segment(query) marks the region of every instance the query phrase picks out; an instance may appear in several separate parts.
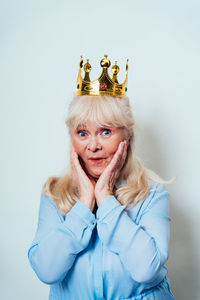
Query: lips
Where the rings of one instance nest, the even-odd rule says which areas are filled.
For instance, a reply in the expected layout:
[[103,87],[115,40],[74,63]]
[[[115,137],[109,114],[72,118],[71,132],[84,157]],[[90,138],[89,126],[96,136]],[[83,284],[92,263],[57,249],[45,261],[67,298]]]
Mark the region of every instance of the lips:
[[89,158],[90,161],[96,164],[98,164],[103,162],[105,158],[103,157],[94,157],[96,158],[92,157],[94,158]]
[[97,160],[104,159],[104,157],[90,157],[89,160]]

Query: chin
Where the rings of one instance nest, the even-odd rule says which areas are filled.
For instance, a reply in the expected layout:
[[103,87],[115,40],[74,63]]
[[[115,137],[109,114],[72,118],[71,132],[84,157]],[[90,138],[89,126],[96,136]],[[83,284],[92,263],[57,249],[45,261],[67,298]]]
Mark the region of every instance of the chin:
[[93,172],[89,173],[91,177],[92,176],[94,178],[99,178],[101,176],[102,172],[100,173],[91,173]]
[[88,174],[93,177],[95,178],[99,178],[103,172],[104,170],[99,171],[101,170],[94,172],[96,171],[89,171]]

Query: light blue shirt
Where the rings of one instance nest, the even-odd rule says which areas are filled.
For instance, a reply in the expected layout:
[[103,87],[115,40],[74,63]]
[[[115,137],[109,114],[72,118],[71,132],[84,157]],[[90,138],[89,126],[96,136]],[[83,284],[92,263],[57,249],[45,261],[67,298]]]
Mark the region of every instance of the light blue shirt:
[[150,191],[145,200],[127,208],[118,201],[113,195],[106,198],[97,209],[96,215],[84,204],[78,200],[66,216],[62,216],[53,200],[41,193],[38,225],[34,240],[28,251],[28,257],[31,265],[40,280],[50,286],[49,300],[129,300],[150,299],[171,300],[175,298],[170,289],[170,283],[166,276],[168,271],[164,265],[168,258],[168,246],[170,234],[169,194],[163,184],[152,183]]

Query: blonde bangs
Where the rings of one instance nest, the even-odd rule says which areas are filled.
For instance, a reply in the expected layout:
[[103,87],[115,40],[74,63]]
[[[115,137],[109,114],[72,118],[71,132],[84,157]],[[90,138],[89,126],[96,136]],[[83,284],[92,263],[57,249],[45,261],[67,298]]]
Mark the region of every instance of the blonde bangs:
[[[129,127],[134,124],[127,124],[128,114],[129,109],[125,107],[130,105],[127,98],[121,98],[106,96],[75,96],[69,107],[68,116],[66,120],[66,126],[76,129],[80,125],[84,124],[86,121],[90,121],[100,127],[105,126],[110,126],[112,125],[116,127]],[[124,105],[123,101],[128,103]]]

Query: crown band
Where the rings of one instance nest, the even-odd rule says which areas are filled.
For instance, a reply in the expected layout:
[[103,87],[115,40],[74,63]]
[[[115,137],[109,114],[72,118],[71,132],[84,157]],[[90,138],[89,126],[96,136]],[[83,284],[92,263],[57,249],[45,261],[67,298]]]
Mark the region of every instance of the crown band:
[[85,75],[83,79],[81,73],[81,72],[83,65],[83,60],[81,55],[81,59],[79,63],[79,71],[77,81],[77,94],[80,95],[106,95],[120,97],[124,97],[126,93],[127,89],[128,73],[129,66],[128,65],[128,60],[127,58],[126,69],[126,76],[124,82],[121,84],[118,83],[117,75],[119,71],[119,68],[116,61],[112,68],[113,77],[111,79],[108,73],[108,68],[110,67],[111,63],[106,54],[105,54],[103,59],[101,60],[100,64],[102,68],[102,72],[100,76],[99,76],[97,80],[91,81],[90,78],[89,74],[91,70],[91,66],[89,63],[89,59],[87,59],[87,63],[84,66]]

